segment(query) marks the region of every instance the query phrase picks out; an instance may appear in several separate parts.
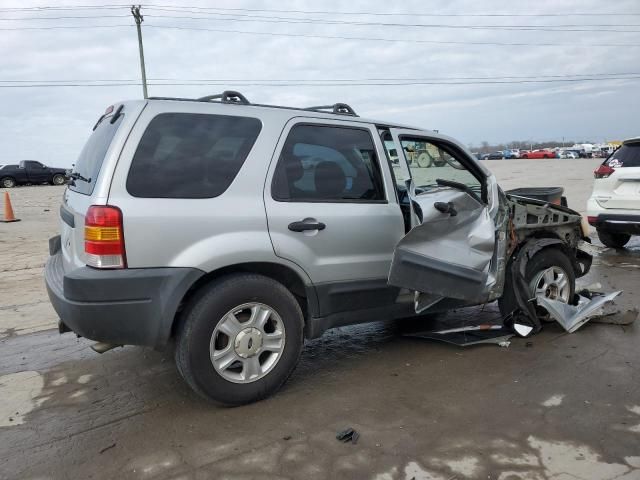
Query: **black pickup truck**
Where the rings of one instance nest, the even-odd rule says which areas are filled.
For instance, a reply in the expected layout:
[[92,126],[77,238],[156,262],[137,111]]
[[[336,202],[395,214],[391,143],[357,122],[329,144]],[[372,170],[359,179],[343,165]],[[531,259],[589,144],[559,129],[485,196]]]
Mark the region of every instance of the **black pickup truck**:
[[48,167],[37,161],[22,161],[17,165],[0,165],[0,186],[6,188],[11,188],[20,184],[36,184],[49,183],[55,185],[62,185],[66,183],[67,179],[67,174],[65,169],[61,168]]

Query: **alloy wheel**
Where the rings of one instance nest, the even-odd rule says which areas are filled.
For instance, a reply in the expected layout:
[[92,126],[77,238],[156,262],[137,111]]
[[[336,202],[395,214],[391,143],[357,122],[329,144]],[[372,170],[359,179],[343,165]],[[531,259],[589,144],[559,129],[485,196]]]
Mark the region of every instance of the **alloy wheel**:
[[274,309],[262,303],[253,302],[240,305],[227,312],[219,321],[212,335],[210,342],[210,358],[216,372],[225,379],[234,383],[251,383],[264,377],[273,369],[282,356],[286,339],[284,323],[280,317]]

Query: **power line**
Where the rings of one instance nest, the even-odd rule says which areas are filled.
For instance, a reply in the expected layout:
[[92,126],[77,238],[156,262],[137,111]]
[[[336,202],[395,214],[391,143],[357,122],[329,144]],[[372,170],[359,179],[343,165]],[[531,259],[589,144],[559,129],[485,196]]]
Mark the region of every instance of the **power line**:
[[394,12],[347,11],[309,10],[305,10],[242,8],[218,7],[186,6],[180,6],[156,4],[142,4],[147,8],[171,8],[183,10],[226,11],[260,12],[273,13],[287,13],[310,14],[335,15],[389,16],[433,17],[520,17],[524,18],[531,17],[555,17],[576,16],[593,17],[616,16],[640,16],[639,12],[586,12],[546,13],[452,13]]
[[[315,14],[328,15],[353,15],[390,17],[395,16],[428,17],[468,17],[472,18],[485,17],[517,17],[524,18],[577,16],[582,17],[633,16],[640,16],[639,12],[574,12],[552,13],[445,13],[401,12],[341,11],[315,10],[299,10],[240,8],[165,5],[157,4],[141,4],[144,8],[173,9],[181,11],[233,11],[279,13]],[[130,4],[103,4],[101,5],[83,5],[63,6],[57,5],[26,7],[0,7],[0,11],[29,11],[36,12],[82,10],[88,10],[130,8]]]
[[[240,21],[249,22],[272,23],[309,24],[370,26],[428,28],[455,29],[486,30],[531,31],[593,32],[596,27],[598,32],[638,33],[640,30],[625,30],[620,28],[629,28],[640,27],[640,24],[567,24],[545,25],[464,25],[442,24],[395,23],[348,21],[325,19],[310,19],[290,17],[262,16],[258,15],[205,12],[201,14],[222,16],[225,18],[216,18],[170,15],[146,15],[155,18],[166,18],[187,20],[228,21],[236,22]],[[31,21],[77,19],[95,19],[128,17],[128,15],[87,15],[79,16],[36,17],[22,17],[0,18],[0,21]],[[181,12],[181,10],[153,7],[152,10],[172,12]],[[241,16],[245,18],[228,18]]]
[[[569,43],[555,43],[547,42],[543,43],[515,42],[475,41],[431,40],[369,37],[310,34],[300,34],[280,32],[265,32],[210,28],[188,27],[169,25],[160,25],[146,24],[147,28],[182,30],[191,31],[203,31],[223,33],[235,33],[239,34],[299,38],[308,38],[338,40],[410,43],[419,44],[452,45],[499,46],[557,47],[614,47],[618,48],[639,47],[640,44],[624,43],[573,44]],[[1,27],[0,31],[16,31],[80,29],[131,27],[135,24],[114,24],[112,25],[89,25],[26,27]]]
[[[171,15],[145,15],[149,17],[196,20],[210,20],[243,21],[275,23],[313,23],[333,25],[381,26],[402,27],[440,28],[463,29],[472,29],[535,30],[554,31],[559,28],[563,31],[590,31],[583,28],[622,27],[627,28],[640,27],[640,24],[567,24],[545,25],[468,25],[434,24],[398,23],[366,22],[317,19],[309,19],[289,17],[260,16],[244,14],[212,13],[203,13],[207,15],[225,16],[222,18],[215,18]],[[74,16],[38,17],[22,17],[0,18],[0,21],[31,21],[75,19],[96,19],[129,17],[129,15],[79,15]],[[164,8],[150,8],[154,10],[172,12],[181,12],[179,10]],[[599,30],[609,32],[634,32],[632,31],[615,29],[617,30]],[[580,28],[580,30],[567,30],[571,28]],[[247,18],[227,18],[239,16]]]
[[193,31],[207,31],[225,33],[233,33],[253,35],[280,36],[298,38],[308,38],[342,40],[372,41],[389,42],[397,42],[423,44],[452,45],[500,46],[564,47],[638,47],[640,44],[618,43],[582,44],[554,43],[505,42],[477,41],[465,41],[431,40],[412,39],[384,38],[353,36],[348,37],[335,35],[302,34],[279,32],[266,32],[196,27],[184,27],[180,26],[147,24],[145,28],[167,29],[171,29]]
[[[390,82],[463,80],[489,80],[512,79],[525,79],[529,80],[534,79],[574,78],[579,79],[578,77],[613,77],[609,79],[615,79],[620,76],[640,76],[640,72],[620,72],[618,73],[596,73],[553,75],[512,75],[498,76],[432,77],[404,78],[347,78],[309,79],[295,78],[281,79],[255,78],[250,80],[237,78],[218,78],[214,79],[208,78],[185,79],[181,78],[150,78],[149,81],[164,82],[176,81],[185,82],[311,82],[315,83],[324,82],[373,82],[377,81]],[[140,80],[136,79],[56,79],[47,80],[16,79],[12,80],[0,80],[0,83],[88,83],[100,82],[102,83],[113,82],[136,82]]]
[[113,25],[88,25],[66,26],[59,26],[37,27],[18,27],[0,28],[0,31],[11,31],[34,30],[44,30],[67,29],[80,29],[103,28],[110,28],[129,27],[136,26],[133,24],[117,24]]
[[[472,85],[490,85],[544,83],[566,83],[623,80],[631,80],[640,79],[640,75],[633,76],[610,78],[552,79],[510,80],[466,81],[444,82],[426,81],[378,82],[327,83],[299,83],[295,82],[285,83],[272,83],[249,81],[238,86],[267,87],[308,87],[385,86],[404,86],[435,85],[439,86]],[[120,83],[93,83],[89,84],[77,83],[67,83],[0,85],[0,88],[42,88],[65,87],[108,87],[139,86],[139,82],[124,82]],[[163,83],[150,83],[147,85],[158,86],[225,86],[226,82],[220,81],[210,81],[212,82],[190,83],[181,82]]]
[[[146,14],[150,18],[167,18],[181,20],[201,20],[210,21],[221,20],[236,22],[304,24],[342,25],[359,26],[429,28],[475,30],[497,30],[520,31],[575,32],[588,32],[595,33],[606,32],[629,33],[638,33],[640,30],[625,30],[616,27],[640,27],[640,24],[623,24],[619,25],[603,24],[580,25],[576,24],[546,25],[465,25],[443,24],[371,22],[336,20],[313,18],[314,19],[289,17],[259,16],[244,14],[210,13],[210,15],[226,16],[225,18],[215,19],[203,17]],[[229,18],[229,17],[241,16],[245,18]],[[605,27],[614,27],[616,28],[603,28]]]
[[41,20],[51,20],[74,19],[95,19],[112,18],[116,18],[129,17],[129,15],[89,15],[85,16],[69,16],[47,17],[30,17],[8,18],[0,18],[0,21],[18,21]]

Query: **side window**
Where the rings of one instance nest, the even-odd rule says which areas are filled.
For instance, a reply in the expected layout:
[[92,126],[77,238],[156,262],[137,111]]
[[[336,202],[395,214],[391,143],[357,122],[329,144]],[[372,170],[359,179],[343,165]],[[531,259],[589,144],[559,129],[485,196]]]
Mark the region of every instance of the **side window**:
[[446,144],[438,145],[420,138],[401,137],[400,141],[409,165],[412,178],[416,187],[423,190],[437,186],[437,179],[453,181],[466,185],[481,199],[483,183],[456,158],[461,154]]
[[382,178],[374,144],[368,130],[355,128],[313,125],[297,125],[292,128],[280,155],[274,176],[272,187],[273,198],[282,201],[337,202],[372,202],[385,200]]
[[253,118],[205,114],[167,113],[156,116],[149,124],[143,135],[132,160],[126,184],[128,192],[135,197],[156,198],[211,198],[222,194],[232,183],[252,148],[261,129],[261,121]]

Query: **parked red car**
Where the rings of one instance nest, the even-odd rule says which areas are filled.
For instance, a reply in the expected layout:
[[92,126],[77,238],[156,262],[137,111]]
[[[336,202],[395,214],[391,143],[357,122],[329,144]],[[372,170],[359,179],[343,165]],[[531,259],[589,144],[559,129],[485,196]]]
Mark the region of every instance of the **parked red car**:
[[520,158],[529,159],[553,158],[557,157],[556,156],[555,152],[545,149],[541,149],[539,150],[534,150],[530,152],[523,153]]

